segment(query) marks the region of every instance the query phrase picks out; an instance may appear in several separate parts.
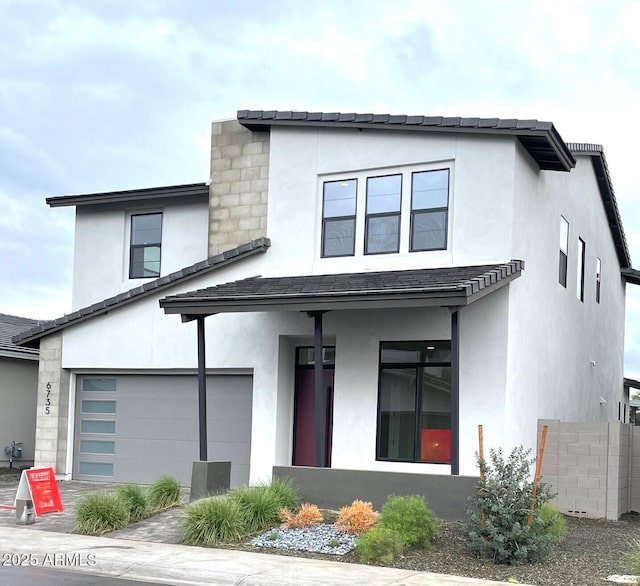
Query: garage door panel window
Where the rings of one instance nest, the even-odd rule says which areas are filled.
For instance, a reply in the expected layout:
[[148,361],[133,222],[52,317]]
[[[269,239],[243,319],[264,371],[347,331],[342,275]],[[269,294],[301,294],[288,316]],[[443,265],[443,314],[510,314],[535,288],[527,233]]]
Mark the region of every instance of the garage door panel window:
[[80,440],[80,454],[115,454],[115,441],[86,440]]
[[86,419],[81,421],[80,429],[81,433],[96,434],[115,434],[116,428],[115,421],[95,420],[90,420]]
[[82,390],[85,392],[116,392],[116,379],[104,378],[86,378],[82,380]]
[[92,476],[112,477],[114,473],[114,463],[80,461],[79,466],[79,474],[83,475]]
[[111,400],[104,401],[100,400],[82,400],[81,406],[82,410],[82,413],[93,414],[97,413],[102,414],[116,414],[116,402]]

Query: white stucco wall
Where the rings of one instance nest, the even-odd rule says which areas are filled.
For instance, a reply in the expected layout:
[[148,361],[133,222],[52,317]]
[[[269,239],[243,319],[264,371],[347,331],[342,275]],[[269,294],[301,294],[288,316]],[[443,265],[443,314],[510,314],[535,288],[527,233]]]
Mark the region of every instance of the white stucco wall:
[[[506,415],[509,420],[523,422],[520,428],[515,427],[509,440],[511,444],[522,444],[536,448],[536,418],[559,419],[566,421],[616,421],[618,416],[618,401],[622,401],[623,385],[624,291],[618,261],[589,157],[577,156],[577,166],[569,173],[538,171],[525,155],[516,158],[513,257],[526,260],[525,270],[510,295],[510,316]],[[566,289],[558,283],[560,215],[569,220],[569,249]],[[586,262],[584,303],[577,298],[577,258],[578,236],[586,242]],[[595,303],[595,270],[596,256],[602,260],[601,303]],[[608,403],[600,405],[601,395]]]
[[[268,214],[268,235],[273,239],[267,262],[269,274],[320,274],[329,273],[501,262],[510,260],[513,174],[503,172],[513,166],[514,140],[508,137],[486,137],[369,130],[275,128],[271,132]],[[403,183],[400,253],[363,255],[365,209],[364,180],[367,176],[450,167],[449,248],[445,251],[408,252],[410,199],[411,189],[409,180]],[[320,258],[323,181],[358,176],[362,190],[357,205],[356,234],[356,254],[352,257]]]
[[207,254],[208,202],[199,204],[173,205],[161,207],[128,209],[112,209],[99,206],[79,206],[76,210],[72,307],[73,311],[140,285],[152,279],[129,279],[129,246],[132,214],[163,212],[162,228],[161,277],[204,259]]

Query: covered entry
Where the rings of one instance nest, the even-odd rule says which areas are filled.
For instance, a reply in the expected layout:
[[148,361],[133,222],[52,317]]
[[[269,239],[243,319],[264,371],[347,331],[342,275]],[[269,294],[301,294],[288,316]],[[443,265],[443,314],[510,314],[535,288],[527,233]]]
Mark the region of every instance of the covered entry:
[[[181,375],[83,375],[77,377],[74,459],[74,479],[149,483],[166,474],[173,475],[184,485],[190,485],[192,463],[198,453],[197,377]],[[209,437],[208,448],[213,459],[232,461],[232,484],[248,484],[252,411],[252,377],[248,375],[211,375],[207,377],[208,400],[212,407],[208,417]]]
[[[503,264],[425,269],[262,278],[252,277],[199,290],[170,296],[159,301],[166,314],[179,314],[183,321],[197,320],[199,385],[201,400],[200,414],[206,413],[205,382],[205,318],[220,313],[253,312],[303,312],[313,319],[314,351],[316,355],[321,355],[323,344],[323,315],[330,311],[347,310],[435,307],[447,308],[450,313],[450,357],[447,361],[450,395],[448,414],[450,421],[446,442],[448,454],[438,456],[441,461],[449,462],[452,475],[459,475],[459,310],[503,287],[521,274],[524,263],[518,259]],[[315,467],[326,467],[327,429],[325,386],[322,361],[316,360],[314,366],[314,396],[313,417],[315,441]],[[207,460],[206,445],[206,426],[201,425],[201,460]],[[420,440],[425,446],[425,451],[431,453],[433,440],[426,435],[423,443],[421,430]],[[440,431],[432,421],[426,421],[426,429]],[[427,420],[430,416],[429,407],[426,412]],[[435,443],[442,444],[438,436]],[[336,347],[339,356],[339,343]]]

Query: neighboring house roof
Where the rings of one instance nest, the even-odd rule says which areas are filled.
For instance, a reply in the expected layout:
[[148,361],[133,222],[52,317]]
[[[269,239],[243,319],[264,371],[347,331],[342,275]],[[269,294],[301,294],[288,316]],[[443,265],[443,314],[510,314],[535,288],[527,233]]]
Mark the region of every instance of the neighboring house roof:
[[631,267],[631,260],[622,223],[620,212],[617,203],[610,174],[602,145],[583,143],[566,143],[573,154],[591,157],[593,168],[601,195],[617,254],[621,267],[626,268]]
[[179,198],[179,202],[184,203],[190,200],[199,200],[208,201],[209,193],[209,187],[207,183],[189,184],[109,192],[78,195],[70,195],[50,197],[46,198],[47,204],[52,207],[91,205],[96,204],[110,204],[136,201],[149,205],[156,202]]
[[263,237],[223,252],[170,274],[148,282],[140,286],[104,300],[54,320],[45,322],[30,328],[13,337],[13,343],[24,345],[29,344],[34,345],[40,338],[70,326],[107,312],[167,288],[217,269],[260,252],[264,252],[270,247],[270,240]]
[[239,110],[237,114],[238,123],[252,130],[263,130],[271,126],[299,126],[373,128],[398,129],[431,132],[462,132],[476,134],[511,135],[517,138],[542,170],[568,171],[575,166],[575,160],[569,149],[552,123],[533,120],[503,119],[495,118],[472,118],[429,116],[410,116],[406,115],[308,112],[289,111]]
[[503,286],[519,276],[524,267],[524,261],[513,260],[508,263],[476,266],[431,268],[394,271],[349,273],[266,278],[253,277],[195,291],[165,297],[159,301],[166,313],[179,313],[186,316],[207,315],[222,312],[257,311],[309,311],[377,307],[440,306],[464,306]]
[[39,352],[37,349],[21,347],[12,342],[12,338],[24,331],[32,328],[43,322],[38,320],[3,314],[0,313],[0,356],[36,360],[38,359]]

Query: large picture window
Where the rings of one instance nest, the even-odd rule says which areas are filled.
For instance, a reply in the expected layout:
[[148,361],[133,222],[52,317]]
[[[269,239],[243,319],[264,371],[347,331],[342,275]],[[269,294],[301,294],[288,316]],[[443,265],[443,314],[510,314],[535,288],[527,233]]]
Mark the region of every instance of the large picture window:
[[449,180],[449,169],[443,169],[434,171],[414,172],[412,176],[411,223],[410,251],[416,251],[437,250],[446,249],[447,245],[447,227]]
[[130,269],[129,274],[130,278],[152,278],[160,276],[161,247],[162,219],[162,213],[152,213],[148,214],[132,215],[131,220]]
[[356,205],[357,179],[346,180],[325,182],[323,188],[323,213],[322,236],[322,257],[350,256],[354,255],[355,245]]
[[400,237],[401,194],[402,188],[402,175],[389,175],[391,176],[371,177],[367,178],[366,222],[365,241],[365,254],[395,253],[399,251]]
[[382,342],[380,349],[380,357],[377,459],[382,460],[449,464],[451,460],[451,344],[449,340],[439,341],[399,342]]

